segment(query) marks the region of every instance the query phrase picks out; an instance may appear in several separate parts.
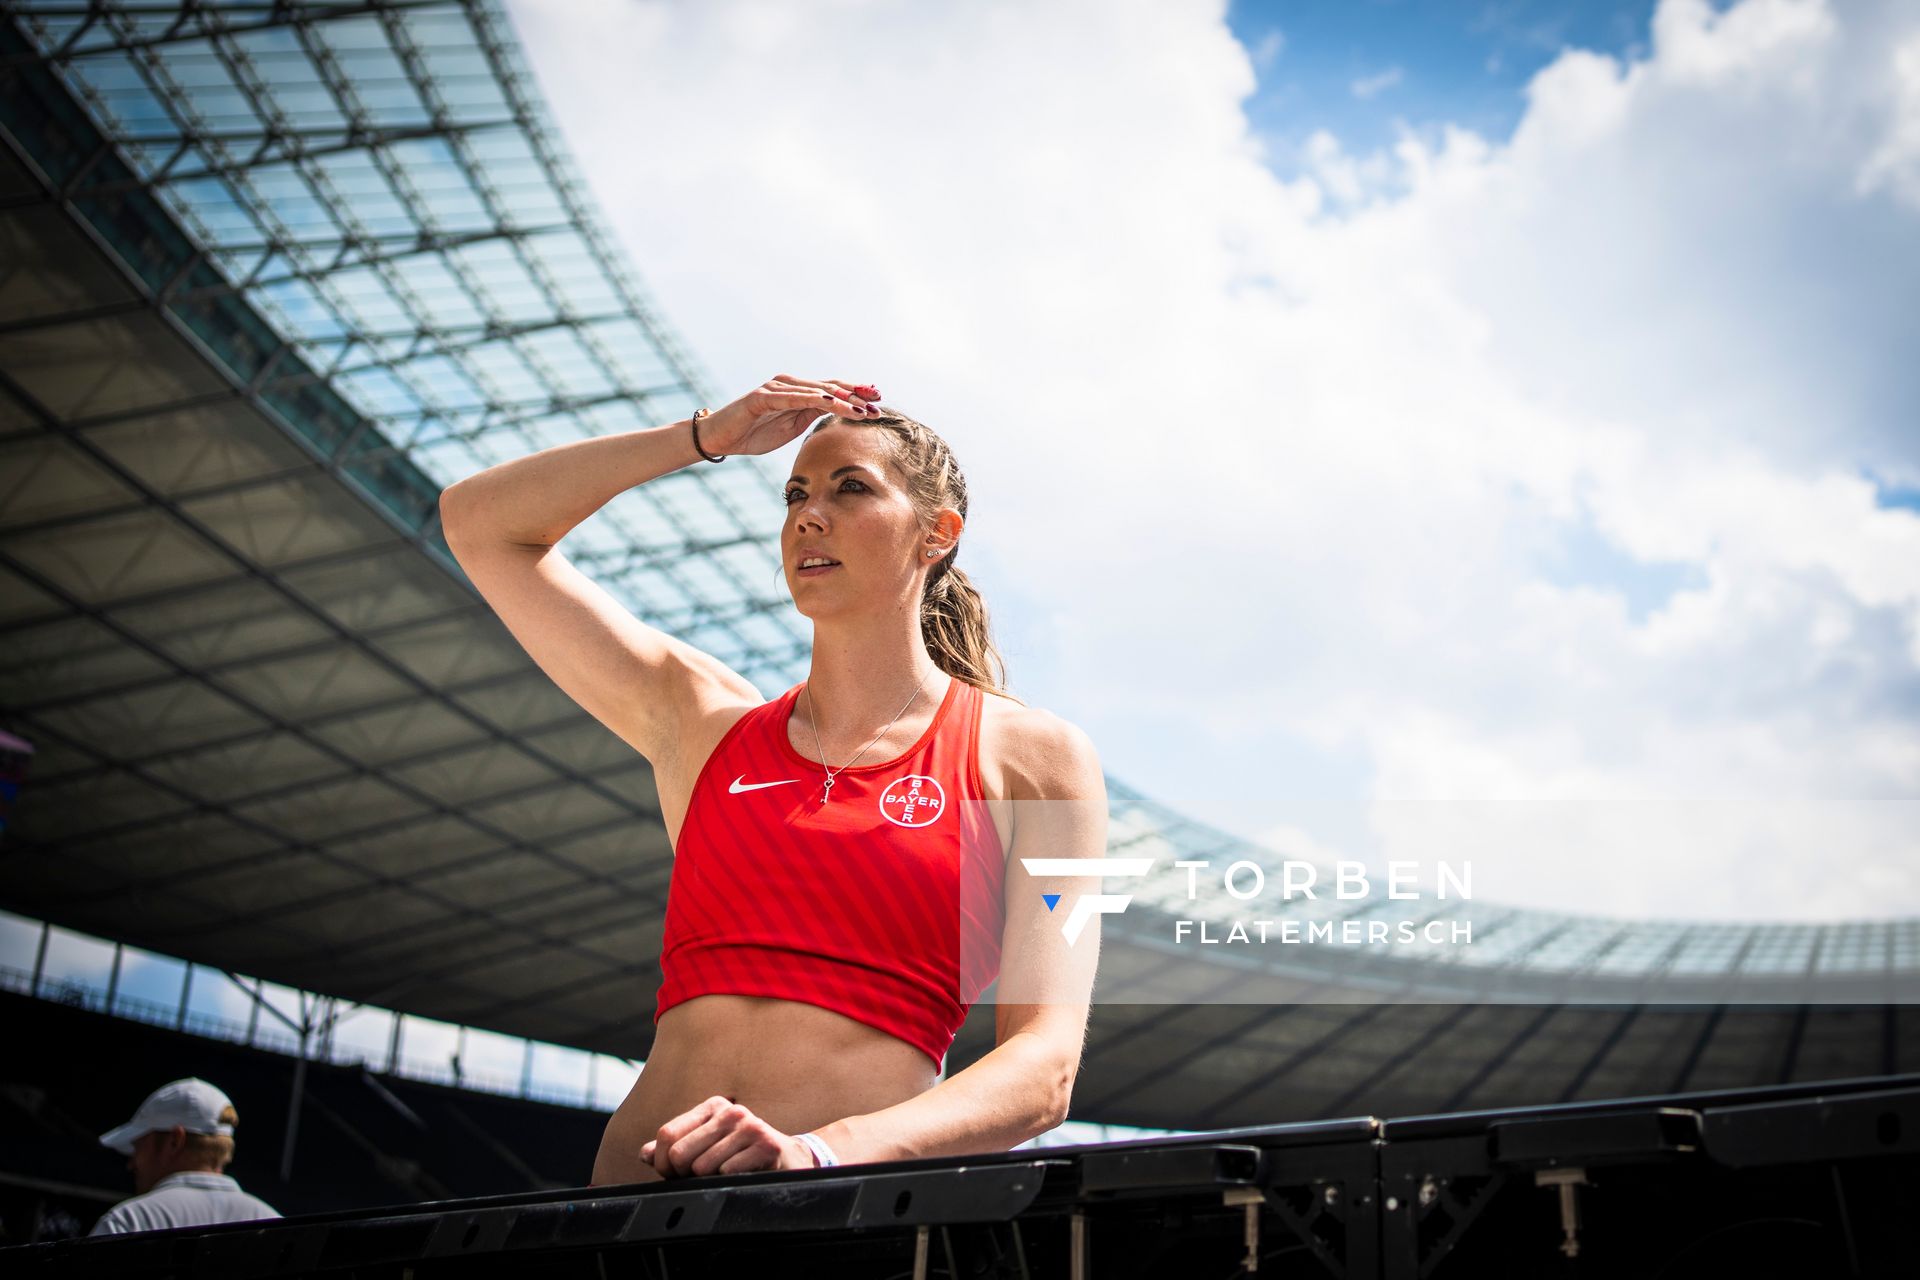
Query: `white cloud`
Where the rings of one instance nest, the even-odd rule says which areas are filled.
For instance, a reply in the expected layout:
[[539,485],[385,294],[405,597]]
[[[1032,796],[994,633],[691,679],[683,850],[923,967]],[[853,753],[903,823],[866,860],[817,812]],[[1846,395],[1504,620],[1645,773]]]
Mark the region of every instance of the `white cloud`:
[[[1023,692],[1089,728],[1114,774],[1217,824],[1359,856],[1488,859],[1475,887],[1484,899],[1705,916],[1920,912],[1911,833],[1920,814],[1920,517],[1879,507],[1863,474],[1920,483],[1911,351],[1920,340],[1920,12],[1909,6],[1665,0],[1641,61],[1568,50],[1532,80],[1523,122],[1505,142],[1442,126],[1361,157],[1320,134],[1299,177],[1276,179],[1242,112],[1255,68],[1213,4],[923,6],[860,0],[808,9],[738,3],[588,5],[541,0],[515,10],[566,136],[665,312],[729,389],[782,369],[870,380],[953,439],[976,495],[965,564],[985,580]],[[1617,581],[1557,578],[1546,569],[1572,529],[1591,529],[1626,558],[1691,565],[1696,583],[1637,619]]]
[[1285,49],[1285,34],[1280,28],[1270,28],[1260,39],[1251,51],[1251,56],[1255,66],[1262,70],[1268,69]]
[[1855,192],[1864,197],[1884,189],[1892,190],[1910,207],[1920,211],[1920,37],[1906,40],[1893,55],[1894,96],[1898,105],[1884,137],[1860,169],[1856,178]]
[[1357,99],[1368,100],[1385,91],[1399,85],[1405,79],[1402,67],[1394,66],[1380,72],[1354,79],[1349,86],[1351,94]]

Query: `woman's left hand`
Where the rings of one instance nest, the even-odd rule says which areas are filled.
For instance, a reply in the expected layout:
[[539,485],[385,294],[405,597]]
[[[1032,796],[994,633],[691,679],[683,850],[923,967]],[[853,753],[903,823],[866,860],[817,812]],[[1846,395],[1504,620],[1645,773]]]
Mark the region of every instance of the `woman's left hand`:
[[642,1146],[640,1156],[666,1178],[816,1167],[811,1149],[798,1139],[777,1130],[746,1107],[721,1096],[713,1096],[660,1127],[655,1138]]

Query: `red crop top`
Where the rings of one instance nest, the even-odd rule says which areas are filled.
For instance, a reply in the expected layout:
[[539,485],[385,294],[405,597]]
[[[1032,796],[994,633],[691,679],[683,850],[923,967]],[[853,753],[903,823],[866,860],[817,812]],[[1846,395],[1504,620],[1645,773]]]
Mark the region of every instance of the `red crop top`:
[[791,746],[787,726],[802,684],[748,712],[724,735],[697,778],[679,840],[668,893],[655,1021],[670,1007],[701,994],[728,993],[802,1001],[842,1013],[921,1048],[939,1067],[975,999],[999,972],[1006,854],[985,806],[977,761],[983,691],[952,677],[942,703],[920,741],[895,760],[852,766],[835,775],[830,799],[823,800],[824,769]]

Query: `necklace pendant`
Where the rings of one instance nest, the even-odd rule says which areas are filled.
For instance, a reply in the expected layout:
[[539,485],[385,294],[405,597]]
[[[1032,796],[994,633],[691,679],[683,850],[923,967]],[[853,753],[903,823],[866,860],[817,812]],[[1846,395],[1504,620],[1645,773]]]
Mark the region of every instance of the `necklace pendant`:
[[831,789],[834,784],[834,780],[828,776],[823,785],[823,801],[831,798]]

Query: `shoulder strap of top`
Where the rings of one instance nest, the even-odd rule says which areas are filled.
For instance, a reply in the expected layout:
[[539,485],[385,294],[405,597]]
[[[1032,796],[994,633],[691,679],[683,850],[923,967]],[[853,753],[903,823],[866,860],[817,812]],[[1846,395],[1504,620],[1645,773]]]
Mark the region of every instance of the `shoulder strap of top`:
[[984,711],[986,693],[969,681],[960,681],[962,702],[957,710],[960,721],[964,726],[960,747],[963,754],[968,799],[985,800],[985,795],[981,773],[980,757]]

